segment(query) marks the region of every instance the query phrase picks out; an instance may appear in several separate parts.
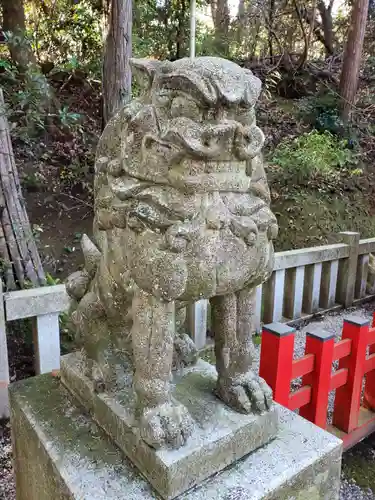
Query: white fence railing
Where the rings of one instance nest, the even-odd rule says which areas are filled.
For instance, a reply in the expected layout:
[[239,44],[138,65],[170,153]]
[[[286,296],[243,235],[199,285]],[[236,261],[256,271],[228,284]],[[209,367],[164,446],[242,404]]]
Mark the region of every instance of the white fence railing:
[[[255,327],[256,332],[260,333],[262,323],[281,322],[289,322],[307,319],[317,313],[331,310],[341,307],[348,307],[361,300],[367,299],[366,288],[368,272],[369,254],[375,252],[375,238],[360,240],[360,233],[344,232],[337,234],[337,244],[280,252],[276,253],[274,269],[271,278],[257,289],[257,297]],[[202,300],[189,306],[188,314],[189,326],[192,336],[198,348],[202,348],[208,343],[207,334],[210,328],[210,309],[208,301]]]
[[[274,270],[271,278],[257,289],[256,319],[255,330],[260,333],[262,323],[268,323],[277,321],[288,322],[306,319],[319,312],[323,312],[342,307],[348,307],[373,296],[365,294],[368,273],[369,253],[375,253],[375,238],[360,240],[359,233],[346,232],[340,234],[336,244],[276,253]],[[2,293],[0,303],[0,418],[9,416],[8,399],[9,372],[6,335],[6,322],[34,317],[34,345],[37,373],[48,373],[60,368],[60,347],[59,314],[67,310],[70,302],[63,284],[56,286]],[[207,334],[209,327],[209,303],[205,299],[191,304],[188,308],[188,319],[190,332],[198,348],[203,348],[209,341]]]

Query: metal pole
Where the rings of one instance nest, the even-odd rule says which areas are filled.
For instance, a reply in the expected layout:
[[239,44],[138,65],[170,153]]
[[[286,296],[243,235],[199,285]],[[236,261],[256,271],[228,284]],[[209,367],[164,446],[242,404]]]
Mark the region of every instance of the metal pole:
[[196,0],[190,0],[190,57],[193,58],[195,57],[196,34]]

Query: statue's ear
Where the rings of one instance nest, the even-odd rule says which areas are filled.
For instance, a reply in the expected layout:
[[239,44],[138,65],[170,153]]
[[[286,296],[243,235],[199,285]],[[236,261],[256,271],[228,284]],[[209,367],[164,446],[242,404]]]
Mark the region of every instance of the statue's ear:
[[247,93],[248,93],[248,98],[249,102],[253,101],[253,105],[257,101],[260,95],[262,88],[262,83],[260,79],[256,76],[255,76],[251,70],[244,68],[244,72],[245,72],[249,82]]
[[138,83],[143,90],[149,90],[152,85],[155,75],[160,72],[164,72],[167,64],[168,63],[157,60],[151,59],[131,59],[130,64],[134,75]]

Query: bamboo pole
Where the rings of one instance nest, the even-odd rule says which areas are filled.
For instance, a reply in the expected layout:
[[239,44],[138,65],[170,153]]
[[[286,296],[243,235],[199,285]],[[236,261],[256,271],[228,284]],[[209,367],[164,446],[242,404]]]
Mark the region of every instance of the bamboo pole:
[[45,283],[45,276],[36,244],[34,240],[22,195],[18,173],[14,158],[8,123],[4,110],[5,106],[2,90],[0,89],[0,203],[1,213],[0,220],[1,224],[0,237],[0,255],[4,263],[4,277],[7,289],[13,289],[18,285],[23,288],[26,280],[30,281],[33,286],[39,286]]

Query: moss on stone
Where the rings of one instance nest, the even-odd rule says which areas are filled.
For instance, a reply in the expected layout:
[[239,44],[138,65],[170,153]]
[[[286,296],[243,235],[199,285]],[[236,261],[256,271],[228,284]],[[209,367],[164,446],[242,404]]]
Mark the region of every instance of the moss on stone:
[[342,472],[344,477],[355,481],[356,484],[362,488],[369,488],[375,494],[375,437],[373,435],[360,443],[343,455]]

